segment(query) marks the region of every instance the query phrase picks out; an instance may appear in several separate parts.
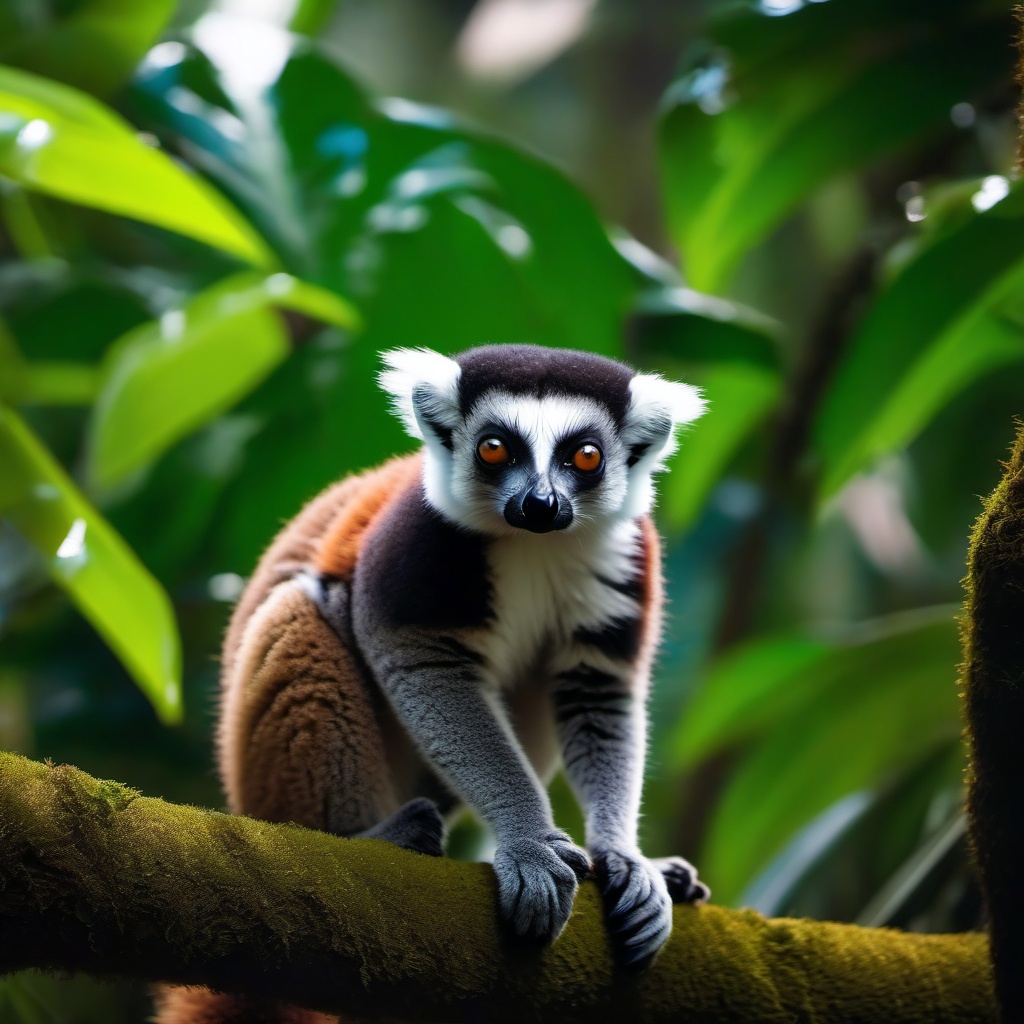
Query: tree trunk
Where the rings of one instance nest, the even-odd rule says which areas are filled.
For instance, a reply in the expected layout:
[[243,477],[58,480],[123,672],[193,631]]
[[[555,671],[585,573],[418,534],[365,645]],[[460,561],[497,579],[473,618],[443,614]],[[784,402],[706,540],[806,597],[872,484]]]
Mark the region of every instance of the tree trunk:
[[963,663],[960,676],[965,698],[971,756],[968,777],[968,808],[971,841],[989,911],[996,985],[1006,1024],[1024,1023],[1024,937],[1020,922],[1024,907],[1024,707],[1024,430],[1022,426],[1001,483],[987,502],[973,530],[966,583],[968,598],[962,623]]

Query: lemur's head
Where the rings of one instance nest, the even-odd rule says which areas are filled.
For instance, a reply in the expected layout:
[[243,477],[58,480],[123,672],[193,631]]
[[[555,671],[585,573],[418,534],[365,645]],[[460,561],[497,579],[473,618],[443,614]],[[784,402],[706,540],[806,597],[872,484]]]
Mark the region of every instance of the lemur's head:
[[675,428],[700,416],[705,404],[696,387],[637,372],[611,359],[587,353],[525,345],[498,345],[477,348],[451,358],[426,349],[400,349],[385,354],[381,385],[392,396],[394,409],[410,434],[425,441],[425,488],[428,501],[450,521],[496,537],[524,530],[539,533],[572,529],[588,522],[616,522],[648,512],[653,500],[652,477],[675,447]]

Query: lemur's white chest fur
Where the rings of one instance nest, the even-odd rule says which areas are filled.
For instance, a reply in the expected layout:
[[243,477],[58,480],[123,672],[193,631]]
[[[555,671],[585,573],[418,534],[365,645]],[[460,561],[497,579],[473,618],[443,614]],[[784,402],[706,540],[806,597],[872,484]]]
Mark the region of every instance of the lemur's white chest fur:
[[605,659],[585,651],[573,634],[580,629],[595,630],[615,620],[634,620],[639,613],[638,602],[608,584],[624,585],[636,577],[640,535],[637,522],[627,520],[604,529],[556,536],[525,535],[498,539],[491,543],[488,556],[492,599],[490,624],[473,639],[493,672],[493,682],[503,688],[513,687],[527,670],[540,666],[552,672],[570,668],[586,656],[596,664]]

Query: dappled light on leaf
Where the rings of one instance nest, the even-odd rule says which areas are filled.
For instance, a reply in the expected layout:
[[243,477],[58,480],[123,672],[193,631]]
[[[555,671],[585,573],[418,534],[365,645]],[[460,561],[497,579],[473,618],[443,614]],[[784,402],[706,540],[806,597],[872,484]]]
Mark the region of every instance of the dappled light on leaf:
[[286,358],[290,345],[276,308],[295,310],[340,327],[357,328],[360,319],[352,306],[336,295],[282,273],[266,276],[250,273],[228,278],[199,295],[183,309],[167,311],[159,320],[139,327],[112,344],[107,356],[91,428],[88,473],[95,486],[108,487],[154,459],[170,444],[231,406]]
[[181,716],[180,645],[176,621],[167,595],[121,538],[87,502],[33,434],[13,412],[0,405],[0,464],[5,469],[0,487],[0,513],[38,549],[55,582],[62,586],[118,655],[161,717],[171,723]]
[[194,175],[174,164],[166,155],[145,145],[126,122],[97,102],[71,88],[8,68],[0,68],[0,173],[27,188],[70,201],[151,223],[189,236],[225,250],[246,261],[262,266],[274,262],[264,243],[222,197]]

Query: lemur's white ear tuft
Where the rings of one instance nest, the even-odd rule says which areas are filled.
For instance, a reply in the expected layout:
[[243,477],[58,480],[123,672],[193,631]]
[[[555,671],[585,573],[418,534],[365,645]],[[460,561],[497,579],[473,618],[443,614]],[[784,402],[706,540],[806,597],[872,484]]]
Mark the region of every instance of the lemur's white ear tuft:
[[379,374],[378,383],[391,399],[392,410],[412,437],[438,443],[450,449],[452,429],[460,419],[459,408],[458,383],[462,368],[453,360],[427,348],[413,349],[404,348],[385,352],[382,357],[386,369]]
[[630,387],[632,398],[629,417],[653,418],[669,416],[674,426],[690,422],[701,416],[706,409],[707,404],[699,389],[693,385],[667,380],[655,374],[638,374],[631,380]]
[[649,472],[658,469],[675,448],[674,438],[676,426],[695,420],[704,413],[707,404],[698,388],[684,383],[671,381],[654,374],[638,374],[630,381],[631,401],[623,431],[624,438],[631,449],[629,463],[630,467],[642,463]]

